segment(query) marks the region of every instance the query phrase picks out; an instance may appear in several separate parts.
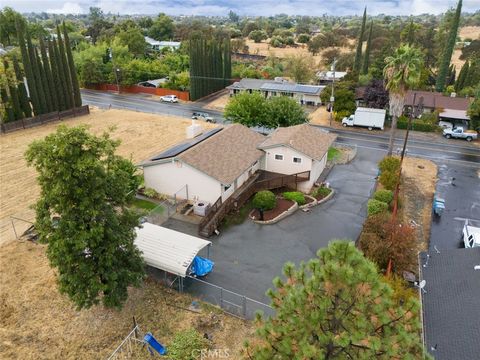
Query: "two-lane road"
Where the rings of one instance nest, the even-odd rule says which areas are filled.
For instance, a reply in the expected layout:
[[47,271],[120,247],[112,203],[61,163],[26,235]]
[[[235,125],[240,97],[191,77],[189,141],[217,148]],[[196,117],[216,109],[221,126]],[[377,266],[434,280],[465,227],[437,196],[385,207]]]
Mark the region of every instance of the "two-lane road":
[[[90,90],[82,90],[83,103],[104,108],[117,108],[143,112],[173,115],[190,118],[193,111],[203,111],[202,104],[194,103],[179,103],[173,104],[161,102],[142,95],[128,95],[109,92]],[[407,146],[409,155],[430,159],[443,163],[454,163],[459,165],[480,166],[480,147],[460,140],[452,140],[447,143],[422,140],[417,138],[413,134],[410,138]],[[388,134],[370,134],[348,130],[327,129],[338,135],[337,142],[342,144],[355,145],[360,148],[386,152],[388,147]],[[223,113],[217,111],[207,110],[220,123],[224,122]],[[403,144],[403,138],[397,137],[395,141],[395,149],[401,148]]]

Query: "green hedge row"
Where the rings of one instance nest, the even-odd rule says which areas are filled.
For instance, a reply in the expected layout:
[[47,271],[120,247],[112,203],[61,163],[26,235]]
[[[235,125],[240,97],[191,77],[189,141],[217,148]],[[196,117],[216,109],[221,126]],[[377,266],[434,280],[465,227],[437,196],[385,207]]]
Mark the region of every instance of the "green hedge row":
[[[419,122],[418,120],[414,120],[413,122],[412,120],[412,125],[411,130],[417,131],[428,132],[434,132],[438,130],[440,128],[436,125],[430,124],[429,123]],[[397,128],[400,129],[407,129],[408,121],[403,119],[399,119],[397,123]]]

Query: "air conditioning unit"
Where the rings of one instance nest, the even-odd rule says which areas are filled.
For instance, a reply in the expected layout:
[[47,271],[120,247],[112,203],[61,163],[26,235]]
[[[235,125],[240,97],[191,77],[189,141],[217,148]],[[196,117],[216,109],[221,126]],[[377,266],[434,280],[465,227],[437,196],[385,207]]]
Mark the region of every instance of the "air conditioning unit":
[[201,216],[205,216],[208,212],[209,206],[210,208],[210,203],[202,201],[196,201],[198,202],[194,203],[193,210],[195,215]]

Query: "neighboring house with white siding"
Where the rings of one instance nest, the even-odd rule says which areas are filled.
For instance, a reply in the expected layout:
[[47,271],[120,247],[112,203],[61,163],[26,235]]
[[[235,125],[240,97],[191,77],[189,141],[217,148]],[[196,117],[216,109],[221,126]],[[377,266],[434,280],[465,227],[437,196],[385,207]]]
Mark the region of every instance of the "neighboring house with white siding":
[[170,197],[185,198],[191,201],[202,201],[214,204],[220,196],[224,202],[251,177],[258,169],[287,175],[310,171],[310,180],[298,184],[298,190],[308,192],[325,167],[328,149],[335,139],[334,135],[306,124],[285,128],[277,128],[268,138],[242,125],[236,124],[213,129],[189,141],[177,145],[160,154],[149,159],[140,164],[144,172],[145,186]]

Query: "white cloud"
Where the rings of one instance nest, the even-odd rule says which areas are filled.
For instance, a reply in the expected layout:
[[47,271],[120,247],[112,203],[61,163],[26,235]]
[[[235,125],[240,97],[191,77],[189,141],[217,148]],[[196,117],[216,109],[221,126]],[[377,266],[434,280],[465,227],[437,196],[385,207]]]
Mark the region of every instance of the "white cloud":
[[47,9],[46,11],[47,13],[60,14],[77,14],[84,13],[84,11],[81,6],[77,3],[69,2],[65,2],[61,8],[51,9]]

